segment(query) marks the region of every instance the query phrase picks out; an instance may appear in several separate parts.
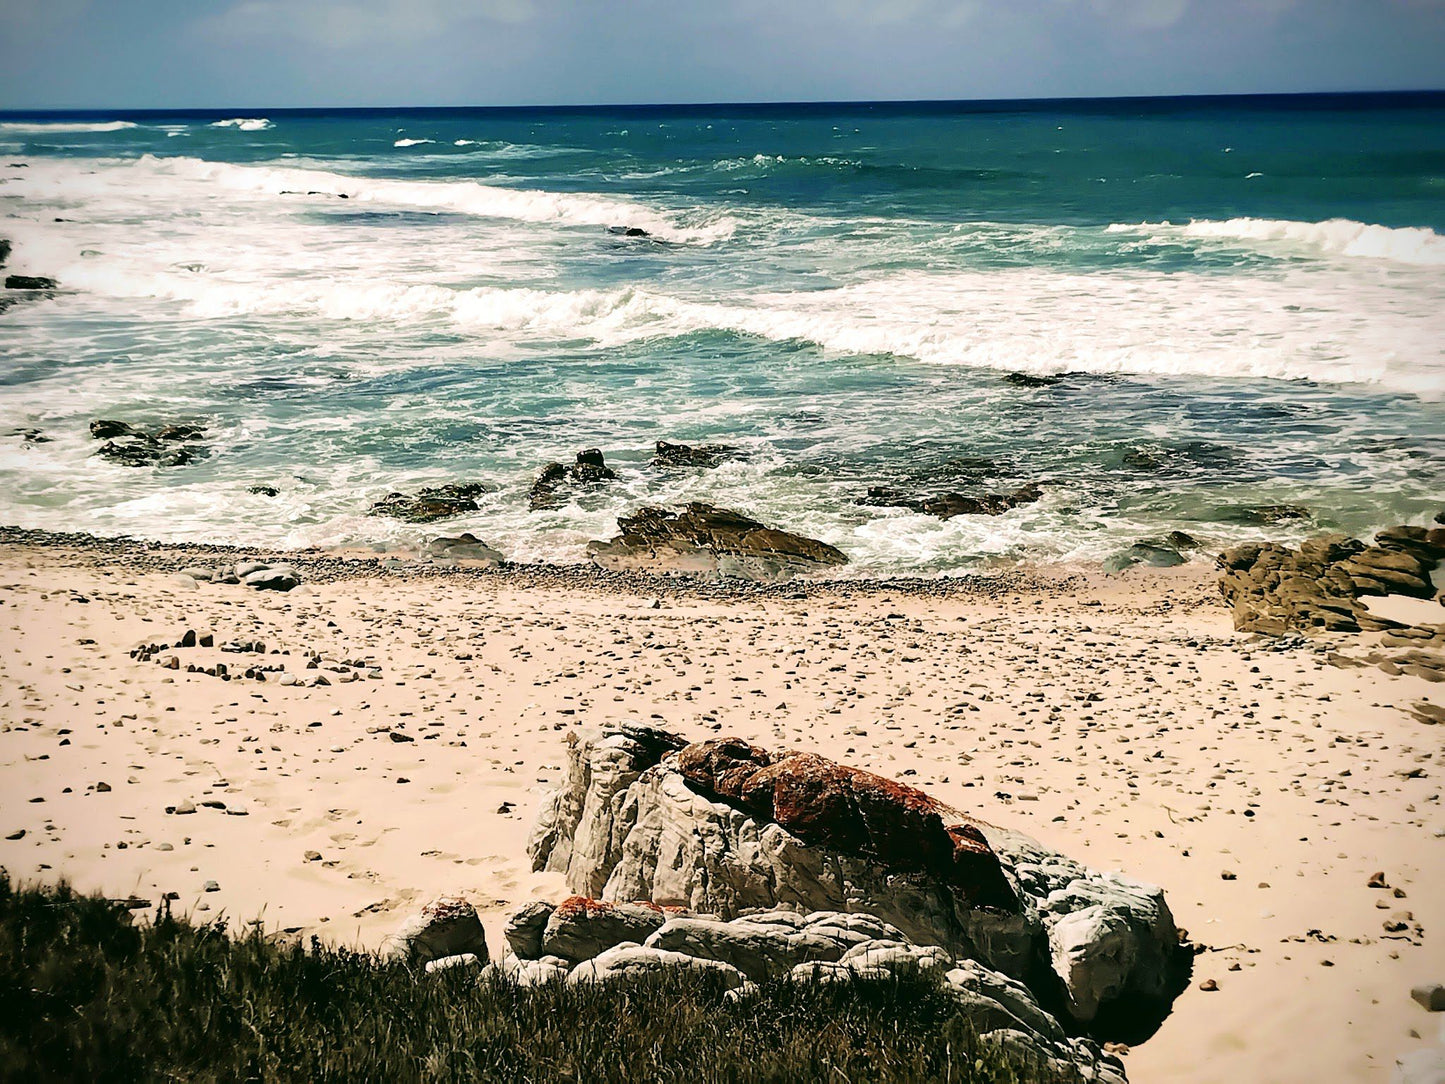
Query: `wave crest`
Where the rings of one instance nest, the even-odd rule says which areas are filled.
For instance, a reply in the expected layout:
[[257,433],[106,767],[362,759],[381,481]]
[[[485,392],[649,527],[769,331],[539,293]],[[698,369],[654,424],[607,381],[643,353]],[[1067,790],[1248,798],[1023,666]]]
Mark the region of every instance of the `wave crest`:
[[1242,217],[1226,220],[1194,220],[1184,225],[1169,223],[1113,224],[1108,227],[1108,233],[1152,232],[1167,236],[1230,241],[1281,243],[1310,247],[1343,256],[1384,260],[1417,266],[1445,266],[1445,237],[1426,227],[1390,227],[1340,218],[1313,222]]

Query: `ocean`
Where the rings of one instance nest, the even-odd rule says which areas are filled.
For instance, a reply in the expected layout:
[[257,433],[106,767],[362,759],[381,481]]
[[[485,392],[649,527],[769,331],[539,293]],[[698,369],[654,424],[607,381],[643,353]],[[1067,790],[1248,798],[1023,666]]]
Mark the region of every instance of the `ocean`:
[[[0,313],[0,522],[59,530],[287,547],[404,546],[469,529],[518,561],[578,562],[587,540],[614,535],[616,517],[643,505],[706,500],[839,546],[853,576],[934,575],[1023,562],[1094,561],[1182,530],[1208,551],[1237,540],[1424,522],[1445,504],[1445,95],[1021,103],[0,115],[0,235],[14,244],[7,272],[55,277],[62,289]],[[136,468],[99,459],[87,425],[95,418],[205,424],[208,455],[184,467]],[[366,514],[386,493],[450,482],[489,483],[478,511],[425,527]],[[1009,493],[1032,483],[1043,495],[1001,514],[951,517],[859,502],[878,485],[920,495]],[[597,446],[619,478],[531,512],[526,493],[541,466]],[[649,463],[658,440],[735,444],[745,454],[709,470],[660,471]]]

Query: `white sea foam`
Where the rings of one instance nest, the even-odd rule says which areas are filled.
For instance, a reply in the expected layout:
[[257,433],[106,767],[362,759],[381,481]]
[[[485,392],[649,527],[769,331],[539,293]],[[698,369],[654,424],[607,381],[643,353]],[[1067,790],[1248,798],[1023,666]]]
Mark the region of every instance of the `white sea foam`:
[[1310,222],[1248,218],[1237,218],[1223,221],[1195,220],[1183,225],[1169,223],[1113,224],[1107,228],[1110,233],[1148,232],[1159,236],[1228,241],[1254,242],[1352,257],[1378,259],[1419,266],[1445,266],[1445,237],[1426,227],[1389,227],[1343,219]]
[[443,211],[537,223],[639,227],[658,238],[675,242],[712,243],[732,236],[737,220],[721,215],[704,224],[684,224],[671,214],[631,201],[600,196],[498,187],[467,181],[398,180],[345,175],[322,170],[236,165],[186,157],[158,158],[147,155],[135,160],[106,162],[110,170],[131,172],[133,180],[173,178],[199,182],[235,193],[269,196],[298,192],[345,195],[354,202],[405,208]]
[[397,148],[405,148],[419,145],[436,143],[436,141],[431,139],[417,138],[402,138],[396,140],[392,145]]
[[136,128],[140,126],[134,122],[117,120],[105,122],[70,121],[40,122],[0,122],[0,134],[35,134],[39,135],[67,133],[104,133]]
[[209,127],[218,128],[233,128],[247,132],[267,130],[274,126],[268,118],[230,118],[212,122]]

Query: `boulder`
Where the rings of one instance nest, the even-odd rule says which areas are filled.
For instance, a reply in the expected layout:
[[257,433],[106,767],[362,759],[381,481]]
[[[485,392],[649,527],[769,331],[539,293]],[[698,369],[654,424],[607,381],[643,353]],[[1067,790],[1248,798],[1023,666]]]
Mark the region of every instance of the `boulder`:
[[19,275],[10,275],[5,278],[4,283],[6,289],[17,290],[45,290],[57,288],[57,280],[48,277]]
[[515,956],[524,960],[532,960],[541,956],[543,935],[548,922],[555,908],[552,904],[541,901],[533,901],[521,906],[510,915],[504,927],[504,938]]
[[666,917],[663,908],[653,903],[616,903],[574,895],[559,904],[548,918],[541,937],[541,953],[577,962],[590,959],[613,946],[626,942],[641,943],[664,924]]
[[544,957],[536,959],[522,959],[510,955],[484,969],[480,978],[484,981],[491,976],[524,987],[532,987],[565,980],[572,965],[567,961],[558,957]]
[[564,489],[570,486],[586,488],[592,488],[617,476],[606,464],[602,452],[594,448],[577,453],[573,464],[551,463],[544,467],[531,487],[529,494],[529,506],[533,511],[555,506],[561,502]]
[[[670,919],[644,942],[645,946],[680,952],[693,956],[722,961],[735,967],[753,981],[762,981],[790,973],[797,965],[814,961],[837,961],[856,944],[866,942],[867,936],[829,922],[834,913],[803,917],[788,913],[800,923],[796,927],[776,922],[752,921],[748,915],[730,922],[715,918],[685,917]],[[901,938],[901,932],[873,919],[884,930]]]
[[477,498],[491,491],[491,486],[479,483],[449,483],[441,486],[421,488],[414,496],[394,491],[380,501],[375,502],[368,511],[369,515],[382,515],[417,523],[426,523],[479,510]]
[[722,962],[635,944],[620,944],[577,966],[567,975],[567,985],[587,983],[607,983],[630,980],[652,975],[683,972],[698,975],[712,975],[720,978],[725,989],[738,988],[747,982],[746,977],[734,967]]
[[[1120,876],[1093,871],[1022,835],[969,819],[912,788],[805,753],[772,754],[735,738],[687,745],[667,732],[621,727],[588,736],[571,747],[565,782],[543,799],[528,847],[535,868],[563,872],[570,890],[599,898],[649,900],[733,919],[759,909],[747,923],[777,928],[722,935],[698,923],[672,926],[653,943],[692,948],[729,960],[746,973],[777,965],[792,932],[829,936],[826,928],[802,929],[785,911],[862,913],[891,927],[854,940],[908,939],[1031,982],[1043,974],[1077,1020],[1087,1021],[1107,1003],[1124,1000],[1167,1006],[1178,938],[1161,890]],[[820,962],[833,950],[807,939]],[[1070,915],[1088,910],[1089,914],[1056,930]]]
[[279,564],[262,568],[250,572],[240,579],[243,584],[254,589],[263,590],[290,591],[301,583],[299,574],[291,565]]
[[591,561],[608,570],[698,574],[770,582],[821,571],[847,563],[847,557],[835,547],[817,540],[768,527],[744,514],[693,501],[677,513],[652,506],[618,519],[619,535],[609,541],[591,541],[586,550]]
[[145,436],[143,432],[137,430],[127,423],[121,421],[109,419],[97,419],[90,423],[89,430],[92,438],[106,440],[118,437],[137,436]]
[[471,954],[484,965],[488,962],[488,951],[483,929],[474,907],[461,897],[442,897],[427,904],[416,914],[405,920],[386,945],[388,954],[417,965],[442,958]]
[[723,461],[738,455],[739,451],[736,447],[723,444],[707,444],[694,446],[658,440],[656,444],[652,466],[656,468],[672,469],[679,468],[713,468]]
[[453,537],[439,537],[428,542],[423,551],[426,556],[455,560],[477,561],[492,565],[500,564],[504,559],[501,553],[469,532]]
[[869,488],[867,495],[859,500],[860,504],[887,507],[904,507],[919,513],[932,515],[945,520],[961,515],[1001,515],[1022,505],[1036,502],[1042,495],[1042,490],[1031,482],[1008,494],[990,493],[973,496],[952,492],[930,497],[909,494],[893,488],[877,486]]

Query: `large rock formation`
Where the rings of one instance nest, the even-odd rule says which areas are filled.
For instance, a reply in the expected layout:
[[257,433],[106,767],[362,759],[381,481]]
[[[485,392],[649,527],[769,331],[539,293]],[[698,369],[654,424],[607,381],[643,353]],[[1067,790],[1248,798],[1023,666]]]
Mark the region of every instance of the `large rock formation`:
[[1217,560],[1224,572],[1219,589],[1232,607],[1235,629],[1279,636],[1292,629],[1351,632],[1399,629],[1400,623],[1369,613],[1361,598],[1397,594],[1429,599],[1435,592],[1430,576],[1445,556],[1445,528],[1402,526],[1379,532],[1372,546],[1336,533],[1306,540],[1296,551],[1272,542],[1242,544],[1225,551]]
[[618,518],[619,535],[611,540],[589,542],[587,554],[598,565],[609,570],[701,574],[767,582],[783,580],[845,564],[848,558],[837,548],[817,540],[768,527],[744,514],[693,501],[678,513],[655,507],[642,508],[632,516]]
[[571,747],[567,780],[542,802],[528,846],[535,868],[564,872],[570,890],[593,899],[642,900],[735,918],[751,909],[862,912],[891,925],[917,945],[933,945],[1028,983],[1048,1004],[1058,1004],[1078,1021],[1089,1021],[1110,1002],[1167,1003],[1178,932],[1159,888],[1086,868],[1022,835],[972,821],[914,789],[809,753],[772,754],[735,739],[686,745],[681,738],[655,729],[625,727],[591,735]]

